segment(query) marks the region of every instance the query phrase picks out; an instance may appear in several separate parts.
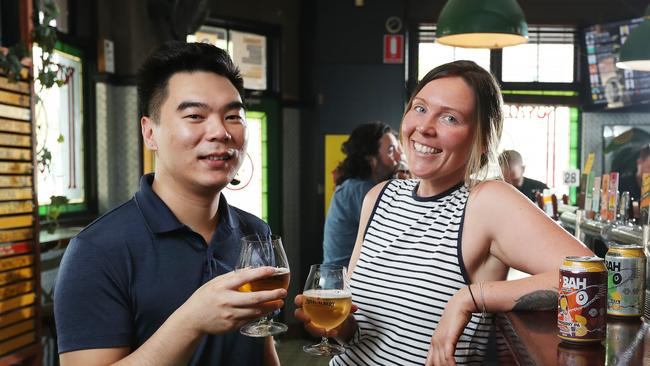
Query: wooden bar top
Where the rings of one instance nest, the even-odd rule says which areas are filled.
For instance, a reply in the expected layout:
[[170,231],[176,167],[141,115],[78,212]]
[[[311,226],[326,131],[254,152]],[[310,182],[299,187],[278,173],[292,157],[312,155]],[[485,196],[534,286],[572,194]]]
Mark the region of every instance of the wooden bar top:
[[601,343],[586,345],[575,345],[562,342],[558,336],[557,325],[557,313],[553,311],[533,311],[529,312],[510,312],[497,315],[497,325],[504,335],[509,348],[515,360],[518,365],[529,365],[548,366],[555,365],[564,366],[639,365],[650,365],[650,324],[647,320],[644,322],[638,319],[616,319],[608,317],[607,322],[607,339]]

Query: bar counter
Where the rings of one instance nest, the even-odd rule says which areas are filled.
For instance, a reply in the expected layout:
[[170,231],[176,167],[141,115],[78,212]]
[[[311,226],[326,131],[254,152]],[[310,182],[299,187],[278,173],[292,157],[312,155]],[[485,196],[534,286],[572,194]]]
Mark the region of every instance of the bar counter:
[[562,342],[557,333],[557,311],[532,311],[530,312],[510,312],[497,315],[497,325],[504,335],[508,346],[517,365],[547,366],[554,365],[569,366],[632,365],[636,366],[645,365],[650,365],[650,323],[637,319],[621,320],[607,317],[607,339],[601,343],[586,345],[575,345]]

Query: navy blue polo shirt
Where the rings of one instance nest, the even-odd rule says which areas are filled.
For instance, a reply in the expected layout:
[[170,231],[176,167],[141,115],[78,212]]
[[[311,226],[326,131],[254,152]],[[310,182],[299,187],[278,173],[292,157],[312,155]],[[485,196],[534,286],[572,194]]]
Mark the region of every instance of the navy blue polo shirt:
[[[139,190],[132,199],[104,215],[88,226],[71,241],[62,260],[54,294],[54,312],[60,353],[85,349],[123,347],[127,346],[134,350],[145,342],[177,308],[181,306],[201,285],[216,276],[232,271],[238,256],[241,236],[252,234],[269,235],[270,230],[267,224],[255,216],[228,205],[222,193],[219,205],[219,222],[208,246],[201,236],[179,221],[167,206],[152,190],[153,173],[142,177]],[[241,336],[237,330],[226,334],[204,336],[191,359],[190,365],[261,365],[263,358],[263,339]]]

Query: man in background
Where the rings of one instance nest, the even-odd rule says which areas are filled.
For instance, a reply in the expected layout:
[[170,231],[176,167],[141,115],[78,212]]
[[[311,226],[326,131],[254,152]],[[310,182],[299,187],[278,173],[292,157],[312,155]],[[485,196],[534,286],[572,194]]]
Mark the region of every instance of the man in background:
[[396,172],[401,159],[401,148],[393,132],[389,126],[380,121],[361,125],[353,130],[348,140],[343,144],[342,149],[346,157],[335,170],[336,186],[325,222],[323,247],[325,264],[338,264],[347,266],[353,250],[357,234],[361,209],[364,197],[371,188],[378,183],[393,177]]
[[524,177],[525,166],[520,153],[514,150],[504,150],[499,157],[499,161],[504,180],[508,183],[512,185],[531,200],[536,203],[536,198],[535,196],[537,192],[543,192],[544,189],[548,189],[548,187],[545,183],[529,178]]

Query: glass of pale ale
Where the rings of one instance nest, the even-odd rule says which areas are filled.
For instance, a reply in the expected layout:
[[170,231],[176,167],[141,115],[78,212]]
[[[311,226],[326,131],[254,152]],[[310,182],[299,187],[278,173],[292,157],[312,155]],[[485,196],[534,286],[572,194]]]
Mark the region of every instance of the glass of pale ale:
[[[319,264],[310,266],[310,271],[303,292],[304,299],[303,304],[303,310],[310,318],[313,325],[328,331],[341,325],[347,318],[350,312],[352,303],[351,298],[351,292],[348,283],[346,268],[340,265]],[[317,344],[303,347],[304,351],[312,355],[333,356],[342,353],[346,350],[340,345],[329,343],[327,337],[322,337],[321,342]]]
[[[252,268],[269,266],[275,268],[275,273],[268,277],[247,283],[241,286],[238,290],[242,292],[248,292],[274,290],[279,288],[288,289],[290,278],[290,271],[287,258],[282,243],[280,236],[273,235],[269,236],[250,235],[242,238],[239,258],[237,262],[236,269]],[[247,336],[256,337],[265,337],[281,333],[287,331],[287,326],[282,323],[273,321],[271,313],[270,315],[262,318],[257,321],[247,324],[240,328],[240,333]]]

